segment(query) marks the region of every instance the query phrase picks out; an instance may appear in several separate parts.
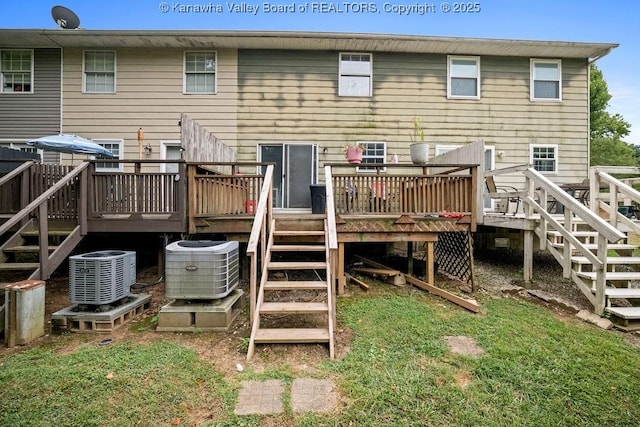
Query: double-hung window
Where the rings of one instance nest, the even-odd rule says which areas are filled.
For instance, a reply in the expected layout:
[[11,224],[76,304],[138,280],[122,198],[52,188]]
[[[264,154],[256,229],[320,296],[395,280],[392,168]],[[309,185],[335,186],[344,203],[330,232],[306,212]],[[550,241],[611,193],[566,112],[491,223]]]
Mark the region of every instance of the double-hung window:
[[533,101],[562,101],[562,79],[561,60],[553,60],[531,59],[530,84],[530,99]]
[[5,93],[33,93],[33,50],[0,50],[0,92]]
[[[363,148],[362,163],[356,168],[357,172],[376,172],[376,167],[366,166],[368,164],[380,164],[385,163],[386,155],[386,142],[358,142],[358,145]],[[379,168],[380,172],[384,172],[386,168]]]
[[470,57],[448,56],[448,92],[447,94],[449,98],[480,99],[480,57]]
[[[116,139],[112,140],[106,139],[94,139],[93,142],[111,151],[117,159],[122,158],[123,148],[123,140]],[[109,162],[96,162],[96,171],[101,172],[122,172],[123,168],[121,163]],[[96,156],[96,161],[105,157]]]
[[84,51],[84,63],[83,65],[84,71],[83,77],[84,81],[84,93],[116,93],[116,53],[113,51]]
[[184,57],[184,93],[189,94],[216,94],[216,52],[212,51],[199,51],[197,52],[185,52]]
[[367,53],[340,53],[339,70],[339,96],[346,97],[368,97],[372,96],[372,55]]
[[530,147],[530,162],[534,165],[534,169],[542,173],[557,173],[558,169],[558,149],[557,145],[544,145],[532,144]]

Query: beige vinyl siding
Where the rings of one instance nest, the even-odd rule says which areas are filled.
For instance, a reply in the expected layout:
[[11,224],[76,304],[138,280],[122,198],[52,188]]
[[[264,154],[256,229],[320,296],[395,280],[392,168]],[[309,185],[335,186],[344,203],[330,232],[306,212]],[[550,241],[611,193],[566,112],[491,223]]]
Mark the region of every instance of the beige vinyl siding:
[[217,94],[183,94],[183,69],[184,51],[179,49],[117,49],[116,94],[82,94],[82,67],[83,49],[69,49],[64,50],[64,74],[63,129],[65,133],[74,133],[88,138],[105,139],[124,139],[124,158],[129,159],[139,158],[137,131],[141,126],[145,134],[145,143],[151,144],[153,152],[149,159],[159,159],[161,154],[160,141],[171,140],[180,140],[180,128],[178,124],[182,113],[186,113],[229,145],[236,146],[237,114],[237,50],[217,50]]
[[[314,142],[319,144],[320,162],[344,162],[343,146],[356,141],[387,141],[389,154],[398,153],[401,162],[409,160],[413,115],[419,115],[423,121],[432,157],[436,145],[463,144],[482,138],[497,150],[505,153],[502,159],[496,159],[498,168],[529,162],[529,144],[557,144],[559,148],[559,182],[572,182],[586,177],[588,156],[588,66],[585,60],[563,59],[563,101],[559,103],[532,102],[529,98],[530,58],[481,57],[481,100],[447,99],[447,55],[373,53],[373,96],[369,98],[338,98],[338,52],[318,51],[273,51],[241,50],[239,54],[239,119],[240,159],[255,160],[255,145],[260,142]],[[324,147],[328,148],[328,154],[321,153]]]

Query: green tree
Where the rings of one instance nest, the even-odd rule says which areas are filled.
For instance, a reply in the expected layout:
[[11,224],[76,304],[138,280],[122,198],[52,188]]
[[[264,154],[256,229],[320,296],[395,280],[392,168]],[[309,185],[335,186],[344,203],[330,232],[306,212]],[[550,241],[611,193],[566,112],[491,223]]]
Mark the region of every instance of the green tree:
[[608,86],[601,71],[592,63],[590,75],[590,115],[591,165],[603,165],[634,166],[640,164],[640,154],[635,146],[626,143],[621,139],[630,133],[630,124],[624,120],[620,114],[612,114],[607,111],[611,97]]

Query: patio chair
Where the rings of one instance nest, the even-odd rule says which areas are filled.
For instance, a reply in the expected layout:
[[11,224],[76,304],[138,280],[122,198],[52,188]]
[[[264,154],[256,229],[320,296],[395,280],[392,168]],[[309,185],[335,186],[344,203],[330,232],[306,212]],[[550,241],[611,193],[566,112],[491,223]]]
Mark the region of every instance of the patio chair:
[[499,194],[500,192],[509,193],[509,195],[504,197],[491,197],[500,200],[506,200],[506,203],[502,204],[497,204],[497,207],[503,209],[497,209],[498,212],[505,214],[509,213],[509,208],[511,203],[515,203],[515,209],[512,215],[516,215],[520,206],[521,202],[520,196],[513,196],[512,193],[518,193],[518,191],[515,187],[511,186],[506,186],[502,185],[498,187],[494,181],[494,177],[490,175],[491,176],[486,176],[485,180],[487,191],[492,194]]

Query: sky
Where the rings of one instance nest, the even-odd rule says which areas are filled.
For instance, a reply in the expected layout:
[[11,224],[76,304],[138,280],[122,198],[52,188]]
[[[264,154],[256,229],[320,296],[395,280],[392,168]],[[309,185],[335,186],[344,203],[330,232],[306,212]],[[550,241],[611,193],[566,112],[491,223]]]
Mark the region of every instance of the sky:
[[633,126],[626,141],[640,146],[640,24],[640,0],[489,0],[458,2],[453,1],[361,0],[332,1],[324,0],[60,0],[60,2],[44,0],[27,0],[21,2],[5,0],[0,13],[0,28],[56,29],[51,14],[51,8],[56,5],[64,6],[74,11],[80,19],[80,27],[84,29],[255,30],[284,31],[317,31],[492,38],[585,42],[620,43],[619,47],[597,62],[613,96],[608,109],[610,113],[618,113]]

